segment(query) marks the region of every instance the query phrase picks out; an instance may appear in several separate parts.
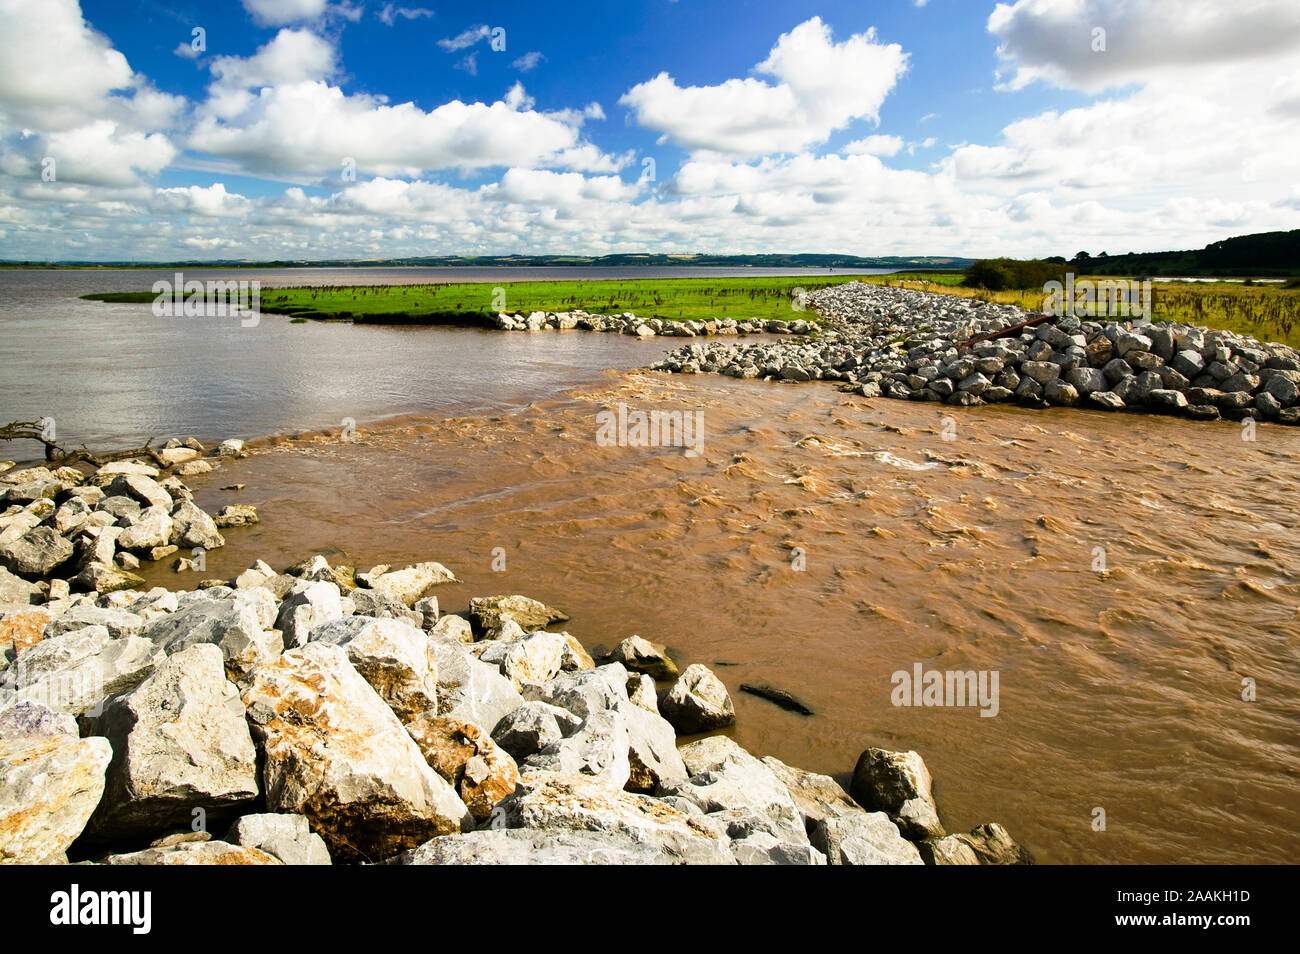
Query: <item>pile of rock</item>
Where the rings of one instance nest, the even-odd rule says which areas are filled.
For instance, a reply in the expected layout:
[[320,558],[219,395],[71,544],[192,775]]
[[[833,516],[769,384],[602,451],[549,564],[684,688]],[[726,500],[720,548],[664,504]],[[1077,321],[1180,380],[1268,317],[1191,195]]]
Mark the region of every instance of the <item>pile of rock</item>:
[[739,321],[731,318],[681,321],[656,318],[642,319],[631,313],[610,316],[590,314],[580,310],[559,313],[536,311],[526,315],[499,313],[495,320],[496,328],[503,330],[529,331],[574,329],[618,333],[642,337],[667,336],[676,337],[731,336],[763,333],[774,334],[808,335],[816,328],[806,320],[754,319]]
[[131,460],[109,463],[89,475],[74,467],[14,469],[13,462],[0,463],[0,602],[27,602],[34,593],[57,605],[74,592],[106,593],[141,586],[144,580],[133,572],[145,561],[158,561],[182,552],[185,558],[225,545],[220,529],[258,522],[254,507],[234,504],[210,515],[195,504],[190,490],[176,474],[200,474],[212,468],[193,447],[175,447],[159,452],[173,472],[165,476],[154,464]]
[[828,319],[828,329],[814,341],[688,345],[672,353],[653,368],[678,373],[714,372],[740,378],[803,381],[814,379],[847,382],[865,396],[940,402],[959,406],[1011,402],[1034,408],[1083,406],[1108,411],[1128,409],[1181,415],[1200,420],[1251,418],[1300,425],[1300,352],[1279,343],[1264,343],[1232,332],[1170,323],[1081,320],[1075,316],[1052,317],[1033,326],[965,347],[960,346],[1038,317],[1014,308],[976,300],[854,282],[810,293],[808,303]]
[[0,681],[0,862],[93,861],[106,864],[543,863],[873,864],[1000,863],[1027,859],[999,826],[948,837],[939,825],[924,765],[914,753],[866,752],[855,774],[851,797],[831,779],[752,755],[721,734],[678,745],[677,733],[711,732],[735,723],[735,709],[724,685],[703,665],[678,670],[662,646],[629,636],[599,666],[572,635],[547,629],[568,616],[517,594],[474,599],[465,615],[443,614],[431,589],[456,577],[438,562],[358,573],[317,556],[278,573],[260,561],[233,579],[192,592],[120,590],[71,598],[38,631],[13,638],[13,608],[0,617]]

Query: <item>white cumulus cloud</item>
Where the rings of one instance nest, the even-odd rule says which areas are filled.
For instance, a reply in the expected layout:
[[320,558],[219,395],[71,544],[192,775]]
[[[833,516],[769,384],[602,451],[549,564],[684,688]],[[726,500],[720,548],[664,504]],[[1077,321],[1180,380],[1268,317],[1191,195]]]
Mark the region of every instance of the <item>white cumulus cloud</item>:
[[774,78],[775,83],[756,78],[733,78],[715,86],[681,86],[666,72],[633,87],[619,101],[630,108],[638,124],[656,130],[688,150],[707,150],[731,155],[756,157],[769,154],[795,153],[826,140],[831,133],[857,120],[877,120],[880,105],[907,68],[908,56],[898,44],[882,44],[872,29],[835,43],[830,26],[816,16],[780,36],[766,59],[755,67],[755,72]]

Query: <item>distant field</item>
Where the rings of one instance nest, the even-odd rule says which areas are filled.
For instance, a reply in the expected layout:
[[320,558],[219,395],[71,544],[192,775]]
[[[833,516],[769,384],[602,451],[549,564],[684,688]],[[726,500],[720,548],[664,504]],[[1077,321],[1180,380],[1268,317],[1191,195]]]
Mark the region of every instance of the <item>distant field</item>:
[[[500,283],[449,283],[426,285],[331,286],[261,289],[261,308],[265,312],[316,320],[350,320],[360,323],[480,324],[489,322],[498,312],[565,311],[581,309],[597,315],[631,312],[639,317],[672,320],[803,318],[816,321],[813,312],[797,312],[792,305],[797,287],[806,292],[867,277],[845,274],[813,279],[808,277],[640,279],[593,281],[560,281]],[[152,292],[87,295],[92,300],[147,303],[155,300]]]
[[[1152,283],[1152,316],[1154,320],[1194,324],[1247,334],[1264,341],[1276,341],[1300,348],[1300,288],[1289,288],[1276,284],[1246,284],[1229,282],[1195,282],[1157,281]],[[964,276],[950,272],[908,272],[864,277],[864,281],[887,286],[909,288],[1016,305],[1029,311],[1041,312],[1044,296],[1042,290],[991,292],[959,286]],[[1101,280],[1096,276],[1081,276],[1080,279]]]

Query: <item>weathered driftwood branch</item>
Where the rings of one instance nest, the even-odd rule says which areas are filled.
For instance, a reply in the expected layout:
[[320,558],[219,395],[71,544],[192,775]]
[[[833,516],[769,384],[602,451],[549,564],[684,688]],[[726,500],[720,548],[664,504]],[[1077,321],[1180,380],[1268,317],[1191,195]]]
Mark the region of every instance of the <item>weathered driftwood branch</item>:
[[64,449],[54,440],[48,437],[42,422],[15,422],[0,426],[0,440],[8,441],[25,439],[40,442],[44,447],[45,461],[60,466],[67,466],[80,462],[85,462],[97,467],[113,461],[139,457],[147,458],[161,469],[169,466],[150,445],[155,438],[151,437],[143,447],[97,455],[84,446],[71,450]]

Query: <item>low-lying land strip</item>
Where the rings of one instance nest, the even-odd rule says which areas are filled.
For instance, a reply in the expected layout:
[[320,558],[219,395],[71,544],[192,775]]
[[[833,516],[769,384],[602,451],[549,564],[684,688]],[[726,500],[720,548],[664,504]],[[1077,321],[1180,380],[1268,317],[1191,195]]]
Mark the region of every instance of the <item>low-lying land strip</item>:
[[[580,309],[594,314],[611,315],[631,312],[642,318],[676,321],[732,318],[738,320],[802,317],[792,308],[800,291],[809,292],[863,277],[827,274],[822,276],[648,279],[482,283],[448,283],[424,285],[322,286],[261,290],[261,311],[306,319],[393,323],[492,325],[498,313],[565,312]],[[87,299],[114,302],[152,303],[157,296],[151,292],[88,294]]]
[[[336,320],[363,323],[395,323],[494,326],[497,314],[559,313],[581,311],[597,315],[634,314],[642,320],[682,321],[803,319],[815,325],[820,318],[812,308],[797,311],[800,289],[806,294],[853,281],[969,298],[1040,313],[1045,295],[1042,289],[991,291],[963,286],[964,274],[954,271],[918,271],[876,275],[828,274],[824,276],[647,279],[405,285],[324,286],[262,289],[260,310],[301,320]],[[1199,325],[1300,347],[1300,287],[1222,282],[1154,282],[1151,291],[1153,320]],[[157,297],[152,291],[87,294],[89,300],[148,304]],[[1085,274],[1079,282],[1107,280]]]

